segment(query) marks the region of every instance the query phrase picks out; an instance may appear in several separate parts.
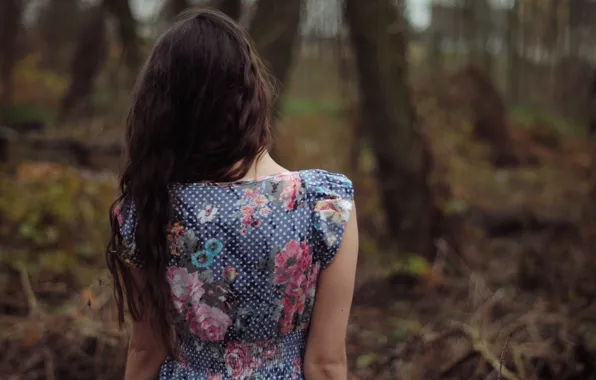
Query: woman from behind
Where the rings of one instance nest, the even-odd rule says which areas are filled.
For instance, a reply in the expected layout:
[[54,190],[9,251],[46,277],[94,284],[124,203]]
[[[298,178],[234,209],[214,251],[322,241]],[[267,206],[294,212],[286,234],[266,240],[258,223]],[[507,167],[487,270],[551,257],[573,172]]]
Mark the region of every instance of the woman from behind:
[[261,64],[246,36],[229,18],[215,11],[198,11],[177,22],[157,42],[140,75],[133,96],[126,127],[126,164],[120,179],[120,195],[111,208],[112,237],[107,249],[107,264],[112,274],[120,324],[126,311],[132,315],[132,326],[125,380],[162,379],[180,380],[227,379],[347,379],[345,339],[356,269],[358,237],[351,182],[344,176],[320,170],[287,171],[268,156],[270,100],[269,84]]

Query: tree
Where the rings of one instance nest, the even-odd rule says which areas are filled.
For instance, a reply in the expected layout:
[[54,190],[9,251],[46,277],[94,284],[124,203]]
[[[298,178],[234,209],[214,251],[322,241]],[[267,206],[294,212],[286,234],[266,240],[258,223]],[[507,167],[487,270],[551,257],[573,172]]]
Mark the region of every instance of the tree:
[[490,149],[491,159],[492,164],[497,167],[510,167],[519,164],[508,127],[506,104],[500,92],[489,76],[486,71],[472,64],[465,66],[449,77],[448,84],[451,106],[464,108],[472,115],[473,129],[473,136],[480,141],[486,142]]
[[67,69],[69,60],[72,55],[73,48],[76,41],[77,30],[79,26],[80,4],[79,0],[49,0],[43,4],[41,10],[38,22],[38,33],[41,41],[42,59],[43,65],[57,71],[63,72]]
[[87,15],[88,19],[83,24],[84,26],[79,35],[79,39],[74,53],[71,65],[71,81],[69,87],[62,100],[60,110],[60,119],[66,118],[77,105],[89,105],[89,100],[95,79],[101,69],[106,58],[107,52],[106,30],[105,23],[105,14],[103,5],[100,4],[89,11]]
[[170,2],[171,6],[174,16],[178,15],[179,14],[189,8],[189,4],[187,0],[171,0]]
[[24,5],[22,0],[1,0],[0,3],[0,104],[6,104],[11,102],[13,91],[12,74],[18,58],[17,45],[17,40],[21,26],[21,18]]
[[428,151],[418,130],[417,119],[407,79],[406,36],[405,23],[391,0],[346,0],[345,14],[350,30],[351,41],[355,52],[363,120],[367,123],[377,163],[377,174],[390,234],[395,237],[399,250],[404,253],[426,255],[431,253],[433,242],[431,216],[434,209],[427,177],[430,169],[430,159]]
[[167,0],[164,4],[160,14],[159,18],[168,22],[168,23],[175,19],[178,15],[190,7],[190,6],[187,0]]
[[[274,104],[274,116],[278,118],[280,106],[279,100],[283,94],[284,86],[287,81],[293,59],[293,53],[299,29],[301,12],[303,4],[302,0],[260,0],[257,4],[255,13],[249,29],[249,34],[254,42],[256,49],[260,56],[267,65],[275,81],[278,96]],[[275,148],[271,154],[275,154]]]
[[137,70],[141,62],[141,55],[139,47],[136,29],[136,21],[133,17],[129,2],[128,0],[103,0],[106,9],[116,18],[118,26],[118,32],[123,51],[123,59],[130,72],[133,73]]
[[520,94],[519,74],[521,69],[519,51],[518,52],[519,38],[519,0],[513,0],[513,5],[508,15],[507,41],[508,53],[508,71],[507,75],[508,79],[508,84],[507,88],[508,92],[508,99],[510,103],[514,105],[519,102]]
[[463,0],[463,14],[465,38],[467,42],[467,47],[470,53],[472,61],[476,66],[481,67],[487,72],[491,72],[492,61],[492,57],[488,48],[489,40],[492,32],[491,7],[487,0]]
[[237,22],[239,21],[242,13],[242,0],[215,0],[211,3],[213,7],[221,11]]

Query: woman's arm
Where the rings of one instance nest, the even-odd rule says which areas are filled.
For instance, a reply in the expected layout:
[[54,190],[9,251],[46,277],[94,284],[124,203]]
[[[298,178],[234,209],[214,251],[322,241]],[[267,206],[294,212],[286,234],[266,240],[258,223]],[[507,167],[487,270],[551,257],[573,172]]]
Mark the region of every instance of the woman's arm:
[[[151,326],[150,320],[146,316],[152,314],[147,311],[152,306],[144,291],[146,279],[144,273],[141,269],[130,268],[135,284],[135,289],[141,289],[141,297],[143,301],[144,310],[142,319],[138,321],[133,321],[131,337],[129,343],[126,368],[124,380],[153,380],[157,379],[160,368],[166,358],[166,352]],[[134,299],[138,299],[138,294],[133,294]]]
[[341,244],[335,257],[329,266],[321,272],[316,293],[315,304],[312,317],[304,362],[306,380],[347,380],[346,335],[351,304],[353,295],[358,251],[358,231],[355,206],[347,223]]

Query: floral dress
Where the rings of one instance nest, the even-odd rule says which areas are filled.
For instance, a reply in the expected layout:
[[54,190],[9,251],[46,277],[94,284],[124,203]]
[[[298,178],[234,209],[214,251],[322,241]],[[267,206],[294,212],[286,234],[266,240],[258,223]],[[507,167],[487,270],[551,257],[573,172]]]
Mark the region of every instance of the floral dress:
[[[159,379],[177,380],[270,379],[303,379],[303,359],[320,271],[330,264],[338,250],[353,203],[352,183],[345,176],[320,170],[304,170],[222,184],[212,183],[175,184],[171,186],[170,193],[175,215],[169,229],[169,264],[167,276],[170,285],[176,333],[180,347],[180,358],[166,360],[161,367]],[[129,265],[142,268],[144,263],[134,246],[135,211],[131,204],[125,201],[117,211],[123,237],[129,248],[122,258]]]

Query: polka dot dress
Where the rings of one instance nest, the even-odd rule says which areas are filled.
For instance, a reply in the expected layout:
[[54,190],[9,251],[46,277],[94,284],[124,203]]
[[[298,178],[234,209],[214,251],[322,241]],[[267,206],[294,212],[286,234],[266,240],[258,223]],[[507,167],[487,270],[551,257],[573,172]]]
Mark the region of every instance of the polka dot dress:
[[[159,380],[303,379],[303,357],[320,271],[330,264],[338,250],[353,203],[352,183],[345,176],[320,170],[307,170],[298,172],[289,172],[226,184],[212,183],[177,184],[171,186],[170,193],[174,217],[168,228],[168,246],[169,264],[166,275],[171,288],[172,310],[179,349],[179,357],[167,359],[160,369]],[[128,265],[144,268],[143,253],[136,250],[134,240],[135,212],[133,203],[125,201],[116,210],[123,238],[128,248],[121,258]]]

